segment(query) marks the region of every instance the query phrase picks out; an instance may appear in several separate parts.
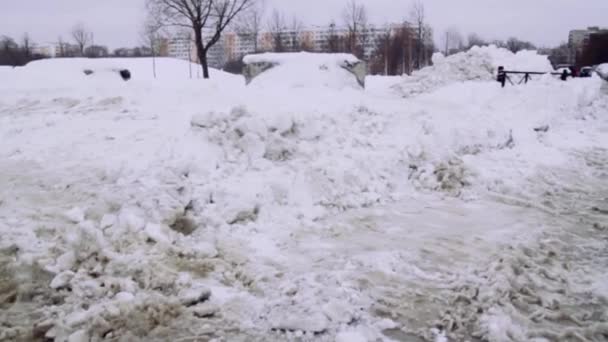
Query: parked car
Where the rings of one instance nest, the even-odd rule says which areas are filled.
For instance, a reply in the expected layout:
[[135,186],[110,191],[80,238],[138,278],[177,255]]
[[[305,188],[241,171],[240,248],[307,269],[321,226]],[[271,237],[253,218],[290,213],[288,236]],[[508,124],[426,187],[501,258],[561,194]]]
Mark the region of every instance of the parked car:
[[593,68],[591,67],[584,67],[580,69],[579,77],[591,77],[593,73]]

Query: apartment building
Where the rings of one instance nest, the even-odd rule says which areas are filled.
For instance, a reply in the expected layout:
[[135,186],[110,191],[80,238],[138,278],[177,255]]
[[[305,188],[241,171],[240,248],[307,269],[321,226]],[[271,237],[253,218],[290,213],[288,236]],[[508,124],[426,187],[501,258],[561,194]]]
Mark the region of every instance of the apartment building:
[[608,33],[608,28],[593,27],[589,27],[586,29],[571,30],[569,34],[568,44],[570,49],[570,54],[569,59],[573,64],[576,63],[577,57],[581,52],[583,48],[593,34],[604,34]]
[[[226,62],[236,60],[247,54],[266,51],[272,51],[276,49],[276,43],[277,33],[265,32],[260,32],[256,40],[255,35],[232,32],[225,32],[220,40],[208,52],[207,58],[210,66],[216,68],[221,68]],[[324,52],[336,50],[330,46],[333,40],[339,40],[343,46],[337,48],[343,52],[349,33],[348,29],[334,25],[327,26],[312,26],[300,30],[286,29],[279,33],[282,51],[309,51]],[[356,43],[361,47],[364,59],[371,58],[378,46],[380,40],[388,35],[392,35],[399,30],[412,28],[406,23],[370,26],[360,32]],[[168,53],[170,57],[198,62],[195,45],[190,35],[180,35],[170,40],[168,46]]]

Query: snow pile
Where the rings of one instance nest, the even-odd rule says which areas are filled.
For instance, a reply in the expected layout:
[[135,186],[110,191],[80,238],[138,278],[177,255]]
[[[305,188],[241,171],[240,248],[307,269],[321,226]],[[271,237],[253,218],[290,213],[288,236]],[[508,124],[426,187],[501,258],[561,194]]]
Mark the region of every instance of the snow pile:
[[553,70],[551,64],[546,56],[538,55],[536,51],[521,51],[515,54],[506,49],[491,45],[483,47],[473,47],[468,51],[459,53],[446,57],[439,53],[435,53],[432,59],[433,65],[414,72],[411,76],[405,76],[402,82],[393,87],[398,93],[406,97],[428,92],[446,85],[457,82],[470,81],[490,81],[494,79],[497,68],[502,65],[508,70],[514,70],[548,72]]
[[596,67],[595,71],[599,74],[601,78],[607,81],[608,81],[608,63],[604,63],[606,64],[600,64],[600,65]]
[[[170,82],[187,81],[191,79],[202,79],[201,65],[182,60],[170,58],[156,58],[156,79],[153,73],[153,58],[100,58],[96,59],[82,58],[57,58],[34,61],[29,63],[25,66],[15,68],[9,71],[0,71],[9,82],[2,82],[2,86],[8,86],[22,88],[26,88],[34,86],[41,87],[59,87],[75,85],[82,86],[92,83],[96,85],[116,85],[124,82],[120,76],[119,71],[125,69],[130,71],[131,77],[130,82],[148,83],[153,82]],[[217,70],[211,68],[210,73],[213,78],[213,82],[229,82],[233,84],[242,82],[241,77]],[[93,73],[86,75],[85,71]]]
[[[0,316],[0,339],[34,339],[30,334],[57,340],[143,339],[308,340],[378,340],[392,337],[403,340],[467,340],[472,331],[491,341],[504,341],[505,330],[551,327],[538,300],[522,299],[542,313],[535,317],[512,306],[502,312],[497,306],[534,292],[545,293],[576,277],[561,268],[566,259],[547,267],[541,265],[551,254],[535,245],[532,252],[506,247],[508,257],[496,257],[497,246],[516,235],[531,240],[531,230],[544,228],[535,210],[532,220],[518,211],[467,200],[493,196],[525,203],[528,211],[538,207],[553,214],[597,206],[582,200],[587,196],[600,199],[605,182],[593,182],[593,177],[604,178],[607,97],[599,96],[599,78],[560,81],[547,77],[523,87],[500,88],[490,83],[447,80],[439,74],[429,93],[406,100],[383,91],[394,80],[376,79],[373,91],[340,90],[317,86],[303,89],[284,89],[283,82],[248,88],[218,76],[217,82],[104,81],[55,86],[50,80],[40,85],[30,76],[22,89],[0,88],[0,234],[0,309],[10,312]],[[487,80],[495,64],[508,59],[536,59],[486,48],[441,60],[426,72],[458,69],[462,55],[475,59],[482,67],[460,70],[460,78]],[[551,288],[541,289],[546,280],[525,277],[526,264],[550,271]],[[285,62],[287,71],[302,75],[296,61],[269,55],[271,62]],[[554,292],[556,302],[574,304],[560,294],[596,293],[582,286],[580,291]],[[58,67],[68,71],[86,67],[80,59]],[[102,62],[96,68],[124,66]],[[593,238],[599,252],[605,240]],[[34,66],[28,72],[50,75]],[[555,225],[569,221],[558,216]],[[470,210],[483,214],[471,218]]]
[[327,87],[335,89],[352,88],[360,88],[357,82],[355,75],[344,68],[349,64],[353,65],[360,62],[356,57],[350,54],[327,54],[302,52],[300,53],[268,53],[253,55],[249,55],[244,58],[244,64],[254,64],[261,63],[272,65],[272,68],[263,72],[255,77],[251,84],[257,88],[269,89],[282,85],[288,88],[298,88]]

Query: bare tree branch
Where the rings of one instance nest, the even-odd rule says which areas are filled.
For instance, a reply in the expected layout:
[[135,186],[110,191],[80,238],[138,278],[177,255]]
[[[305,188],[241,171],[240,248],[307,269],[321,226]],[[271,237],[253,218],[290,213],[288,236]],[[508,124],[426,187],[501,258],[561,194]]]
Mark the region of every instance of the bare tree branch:
[[275,9],[272,14],[267,25],[267,29],[272,39],[272,48],[274,52],[285,52],[286,48],[284,40],[284,33],[286,29],[286,24],[284,15]]
[[79,50],[80,56],[84,56],[84,51],[87,45],[91,44],[93,38],[93,34],[85,28],[85,26],[81,23],[77,23],[72,29],[71,33],[72,37],[78,46]]
[[[196,47],[198,59],[202,66],[204,78],[209,78],[207,55],[208,50],[219,41],[223,32],[232,22],[237,16],[248,9],[255,4],[257,0],[147,0],[147,8],[149,13],[154,13],[165,26],[189,27],[194,32],[194,42]],[[212,33],[204,38],[203,31]]]
[[235,31],[240,35],[242,39],[252,41],[254,53],[259,50],[258,46],[261,33],[263,29],[263,23],[265,8],[265,2],[261,0],[256,4],[248,9],[248,10],[244,12],[235,26]]
[[426,11],[422,0],[415,0],[410,10],[410,17],[416,28],[417,35],[416,40],[416,47],[415,52],[416,56],[416,68],[418,69],[422,67],[424,58],[425,46],[425,33],[427,25],[426,24]]
[[343,12],[343,19],[348,31],[348,37],[349,49],[351,53],[358,55],[358,57],[362,57],[363,52],[361,47],[364,45],[366,36],[365,31],[367,24],[367,11],[364,5],[357,4],[357,0],[350,0]]

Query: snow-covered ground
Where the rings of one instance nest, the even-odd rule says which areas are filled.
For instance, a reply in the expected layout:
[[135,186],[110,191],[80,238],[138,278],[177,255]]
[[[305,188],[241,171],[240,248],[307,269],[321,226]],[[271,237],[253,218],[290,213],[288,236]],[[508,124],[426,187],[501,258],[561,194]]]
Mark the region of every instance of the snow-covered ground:
[[[243,78],[215,70],[211,80],[190,79],[188,63],[166,59],[158,61],[158,79],[151,78],[151,60],[50,60],[0,72],[0,323],[0,340],[43,338],[74,341],[275,341],[605,341],[608,337],[608,96],[600,91],[603,81],[598,77],[562,82],[547,75],[523,86],[501,88],[493,79],[493,67],[499,63],[507,68],[542,67],[547,59],[529,52],[516,56],[493,47],[444,58],[436,56],[436,66],[404,78],[368,77],[366,89],[325,86],[246,86]],[[124,83],[113,69],[130,68],[134,78]],[[83,69],[95,70],[94,75],[84,76]]]

